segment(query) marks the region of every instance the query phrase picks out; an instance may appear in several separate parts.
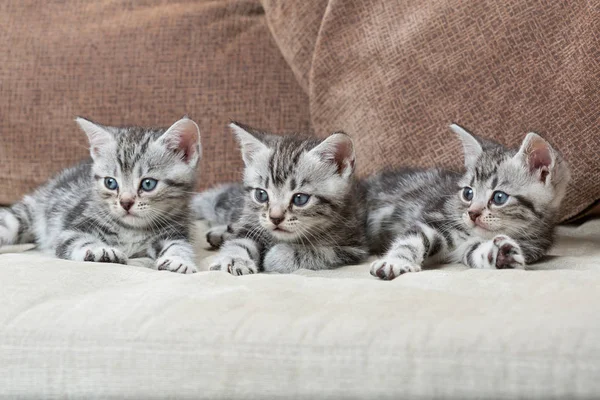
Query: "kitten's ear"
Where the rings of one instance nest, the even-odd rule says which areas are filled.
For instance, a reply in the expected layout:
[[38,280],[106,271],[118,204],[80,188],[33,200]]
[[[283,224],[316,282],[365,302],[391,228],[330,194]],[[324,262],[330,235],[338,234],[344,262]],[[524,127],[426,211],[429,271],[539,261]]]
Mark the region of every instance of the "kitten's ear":
[[90,153],[93,159],[97,157],[106,150],[111,149],[115,143],[114,135],[104,127],[89,120],[78,116],[75,120],[80,127],[87,135],[90,145]]
[[555,164],[556,155],[549,143],[536,133],[530,132],[525,138],[515,158],[526,166],[529,172],[535,175],[540,181],[545,183]]
[[231,122],[229,126],[235,135],[240,145],[243,160],[246,165],[250,163],[258,153],[269,149],[261,140],[261,134],[254,132],[248,127],[242,124],[235,122]]
[[465,167],[469,168],[470,166],[474,165],[479,157],[483,150],[481,145],[477,139],[467,131],[463,128],[456,124],[451,124],[449,127],[454,133],[458,135],[462,143],[464,156]]
[[353,172],[355,164],[355,153],[352,139],[346,134],[342,132],[337,132],[332,134],[321,142],[321,143],[309,152],[310,154],[314,154],[323,161],[335,164],[337,171],[341,176]]
[[196,165],[201,156],[200,130],[197,124],[192,120],[186,117],[184,117],[173,124],[159,139],[160,142],[169,149],[182,155],[182,160],[191,165]]

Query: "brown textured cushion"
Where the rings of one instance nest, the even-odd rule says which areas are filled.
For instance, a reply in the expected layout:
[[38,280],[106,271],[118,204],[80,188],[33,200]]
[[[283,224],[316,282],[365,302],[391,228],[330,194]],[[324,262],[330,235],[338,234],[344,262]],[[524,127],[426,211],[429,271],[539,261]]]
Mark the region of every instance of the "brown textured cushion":
[[274,0],[261,0],[262,4],[266,12],[267,20],[275,39],[281,50],[282,54],[288,62],[303,89],[308,93],[312,60],[322,20],[328,4],[327,0],[296,1]]
[[181,1],[177,2],[108,0],[96,1],[79,0],[61,1],[9,0],[0,3],[0,197],[0,204],[11,203],[61,169],[87,156],[87,141],[72,120],[78,114],[106,124],[169,125],[186,113],[195,119],[201,128],[204,156],[201,166],[201,186],[205,187],[218,182],[239,179],[242,162],[232,136],[225,127],[229,120],[234,119],[275,131],[290,130],[309,131],[308,99],[280,52],[270,33],[259,0]]
[[[382,0],[309,0],[301,2],[289,2],[282,0],[263,0],[270,27],[288,62],[296,63],[295,68],[310,68],[298,75],[307,77],[313,128],[320,135],[339,129],[345,130],[356,139],[359,173],[366,174],[389,165],[407,165],[422,166],[441,165],[457,167],[462,163],[458,142],[447,129],[449,123],[456,122],[478,134],[516,147],[530,130],[541,134],[563,153],[571,165],[574,178],[564,205],[563,219],[574,216],[600,198],[600,136],[598,125],[600,110],[600,35],[600,9],[592,2],[527,1],[457,0],[426,2],[419,0],[386,1]],[[292,23],[294,16],[310,9],[324,11],[320,18],[317,11]],[[305,36],[295,42],[290,36],[302,32]]]

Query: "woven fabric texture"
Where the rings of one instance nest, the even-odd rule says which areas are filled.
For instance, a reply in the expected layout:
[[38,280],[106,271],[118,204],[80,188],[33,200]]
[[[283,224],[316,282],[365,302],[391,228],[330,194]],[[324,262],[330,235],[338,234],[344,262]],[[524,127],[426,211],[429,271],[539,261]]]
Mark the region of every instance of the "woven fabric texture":
[[462,163],[458,141],[446,128],[453,121],[484,137],[516,147],[530,130],[545,136],[570,162],[574,178],[561,215],[565,220],[587,209],[600,198],[600,136],[597,132],[600,76],[599,49],[600,5],[593,2],[511,1],[445,0],[426,4],[421,1],[347,0],[235,0],[163,2],[159,1],[50,1],[41,9],[34,0],[3,2],[0,7],[0,51],[7,55],[0,60],[0,159],[0,203],[11,203],[55,172],[86,156],[86,139],[70,121],[77,113],[108,124],[168,125],[185,113],[197,120],[203,133],[204,158],[201,164],[200,188],[239,178],[242,164],[234,141],[225,126],[232,118],[275,132],[304,131],[323,136],[335,130],[346,130],[357,142],[358,172],[362,176],[389,166],[441,166],[459,168]]
[[81,115],[107,125],[129,125],[168,126],[187,113],[200,125],[204,155],[201,165],[200,189],[219,182],[240,179],[242,162],[235,141],[225,125],[233,119],[276,131],[309,131],[308,99],[273,40],[258,0],[178,1],[70,0],[48,0],[43,5],[33,0],[11,0],[0,3],[0,187],[0,204],[12,203],[62,169],[88,156],[86,138],[73,121],[75,116]]
[[309,0],[301,2],[278,0],[263,0],[269,26],[286,59],[296,68],[304,68],[302,86],[308,89],[313,130],[320,135],[342,128],[356,140],[359,173],[364,175],[389,166],[445,166],[459,168],[462,164],[459,142],[446,127],[451,123],[457,123],[484,137],[491,138],[516,147],[530,130],[541,134],[562,152],[572,167],[573,179],[562,215],[565,219],[580,213],[600,198],[600,135],[598,131],[600,66],[600,3],[581,1],[568,2],[542,1],[445,0],[432,2],[417,0],[388,1],[382,0]]

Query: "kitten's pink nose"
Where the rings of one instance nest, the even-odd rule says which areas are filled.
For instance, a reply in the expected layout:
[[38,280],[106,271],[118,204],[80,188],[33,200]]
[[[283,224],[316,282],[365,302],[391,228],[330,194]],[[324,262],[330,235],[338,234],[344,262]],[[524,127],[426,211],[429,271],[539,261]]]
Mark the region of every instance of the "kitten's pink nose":
[[468,211],[468,214],[470,218],[474,223],[478,217],[481,216],[481,211]]
[[120,199],[120,204],[124,210],[129,211],[133,205],[135,201],[132,199],[122,199],[121,201]]
[[278,225],[284,220],[284,217],[282,216],[274,216],[270,215],[269,217],[272,223],[277,226]]

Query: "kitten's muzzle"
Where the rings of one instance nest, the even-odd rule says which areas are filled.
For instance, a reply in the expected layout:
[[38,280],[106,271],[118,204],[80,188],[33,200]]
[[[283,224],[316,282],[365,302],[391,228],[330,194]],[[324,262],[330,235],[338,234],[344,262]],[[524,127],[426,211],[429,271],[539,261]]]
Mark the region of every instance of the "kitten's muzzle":
[[269,216],[270,221],[276,226],[277,226],[283,222],[285,218],[284,217],[284,216],[279,217]]
[[126,211],[129,212],[135,201],[136,200],[128,199],[121,199],[120,202],[121,207]]
[[482,212],[480,211],[468,211],[468,215],[471,220],[471,221],[476,222],[477,218],[481,216]]
[[275,206],[271,207],[268,214],[269,214],[269,220],[276,226],[280,225],[284,220],[285,218],[285,210],[283,209],[279,206]]

